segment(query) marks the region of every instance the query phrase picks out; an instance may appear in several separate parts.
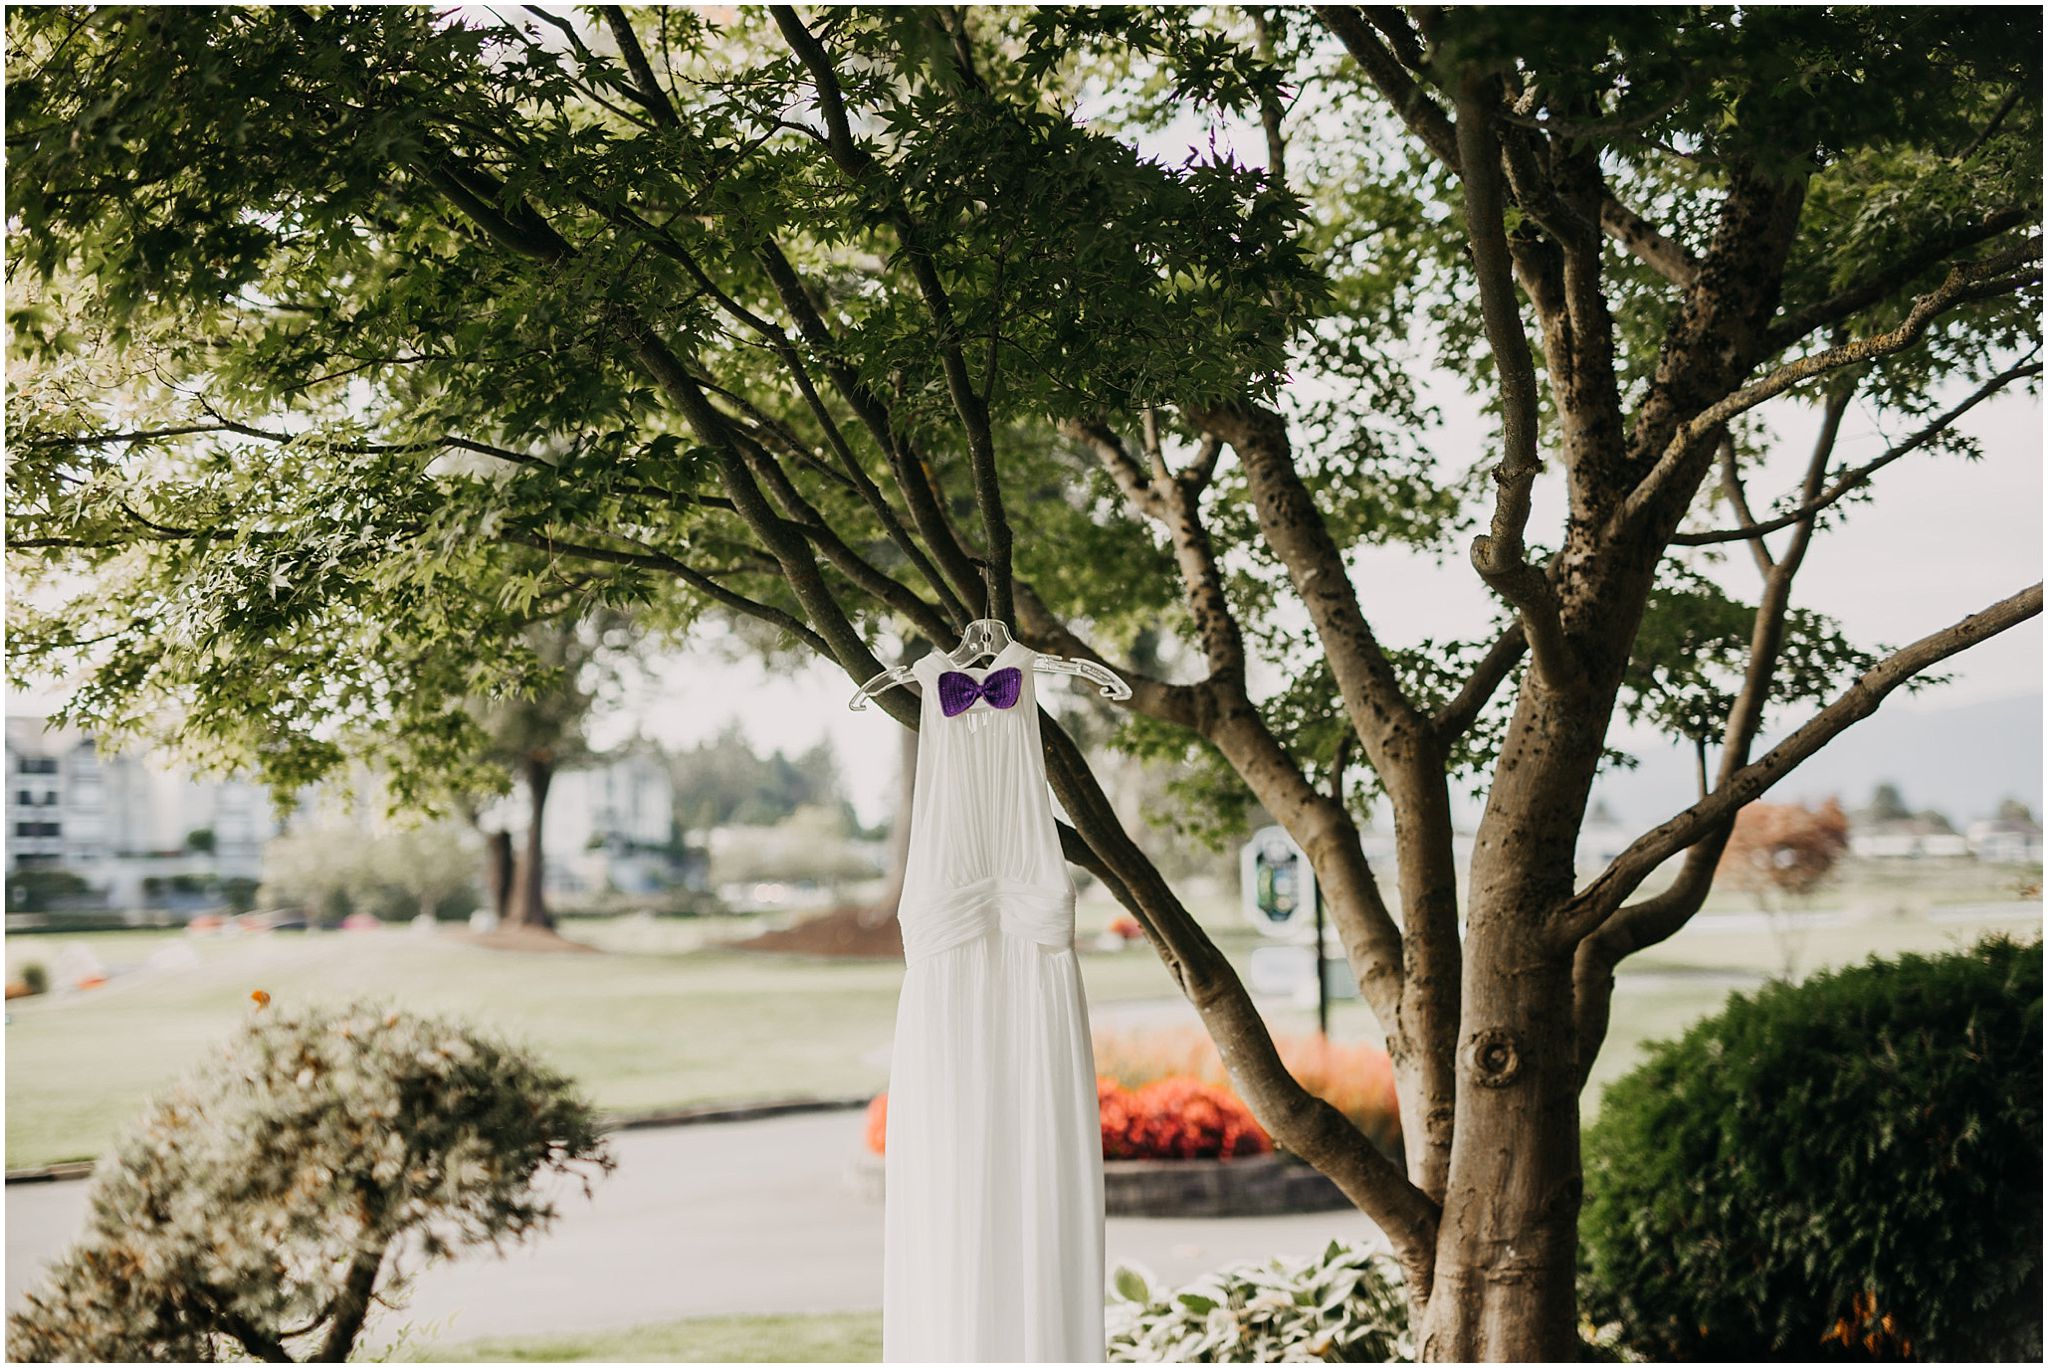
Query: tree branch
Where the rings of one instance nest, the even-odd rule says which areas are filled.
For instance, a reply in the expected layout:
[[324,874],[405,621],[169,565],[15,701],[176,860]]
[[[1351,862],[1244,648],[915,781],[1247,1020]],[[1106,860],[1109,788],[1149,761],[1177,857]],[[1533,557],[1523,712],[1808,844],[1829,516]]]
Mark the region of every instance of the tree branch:
[[1637,839],[1597,878],[1566,905],[1557,921],[1557,932],[1573,944],[1603,923],[1632,891],[1666,859],[1698,841],[1719,822],[1728,819],[1850,726],[1874,713],[1888,694],[1920,672],[2040,613],[2043,589],[2038,583],[1897,651],[1868,671],[1835,700],[1760,759],[1737,770],[1704,799]]
[[1609,194],[1601,203],[1599,213],[1600,227],[1639,260],[1681,289],[1691,289],[1698,279],[1699,263],[1682,244],[1664,234],[1640,215]]
[[749,599],[729,589],[702,572],[664,553],[649,551],[626,551],[569,542],[544,533],[517,530],[500,535],[503,542],[527,546],[553,554],[602,563],[634,566],[670,574],[721,605],[770,624],[788,632],[824,657],[832,658],[825,640],[800,620],[778,608]]
[[1499,143],[1491,112],[1498,101],[1498,80],[1469,72],[1459,83],[1457,138],[1464,171],[1466,218],[1484,320],[1498,375],[1503,409],[1503,458],[1495,470],[1496,498],[1489,532],[1473,540],[1470,559],[1481,577],[1519,613],[1539,677],[1551,689],[1570,692],[1581,675],[1563,631],[1558,599],[1545,574],[1526,560],[1523,541],[1534,481],[1541,468],[1534,362],[1516,300],[1504,222]]
[[1930,238],[1900,258],[1834,295],[1788,312],[1772,324],[1765,337],[1768,352],[1779,351],[1816,330],[1846,319],[1901,289],[1916,278],[1959,252],[2015,227],[2038,221],[2038,207],[2011,206],[1992,212],[1979,221]]
[[1461,166],[1457,134],[1449,117],[1382,42],[1359,7],[1348,5],[1319,5],[1312,8],[1357,63],[1373,86],[1387,99],[1409,130],[1454,174]]
[[2039,236],[1991,258],[1954,267],[1938,287],[1920,298],[1904,320],[1892,330],[1835,346],[1787,364],[1767,376],[1710,405],[1677,428],[1658,461],[1626,499],[1617,518],[1627,524],[1639,519],[1677,472],[1696,443],[1719,426],[1801,382],[1836,369],[1900,351],[1916,342],[1937,317],[1965,302],[2011,292],[2038,278],[2038,270],[2018,270],[2027,261],[2039,261],[2041,242]]
[[1447,743],[1464,734],[1475,722],[1488,701],[1524,655],[1528,643],[1522,623],[1517,619],[1491,646],[1457,693],[1431,719],[1432,730]]
[[[1676,934],[1703,906],[1734,825],[1732,810],[1686,850],[1680,873],[1669,888],[1642,902],[1624,906],[1576,947],[1573,966],[1575,1037],[1581,1087],[1589,1075],[1608,1028],[1615,969],[1621,958]],[[1811,542],[1816,523],[1811,515],[1798,525],[1779,558],[1771,558],[1760,537],[1753,543],[1764,578],[1763,594],[1753,618],[1750,648],[1743,684],[1724,724],[1720,764],[1715,786],[1727,785],[1748,762],[1752,745],[1760,730],[1782,649],[1791,588]],[[1802,482],[1802,498],[1810,502],[1824,479],[1853,391],[1846,385],[1828,394],[1822,424]],[[1702,800],[1711,795],[1705,764],[1705,743],[1701,740],[1699,784]],[[1732,442],[1724,437],[1723,455],[1734,477]],[[1734,495],[1741,502],[1739,478]]]
[[649,111],[659,125],[672,129],[680,126],[680,121],[672,103],[656,77],[625,10],[618,5],[606,5],[601,11],[625,60],[637,87],[638,102]]
[[875,159],[853,139],[839,81],[827,53],[790,6],[770,7],[786,42],[812,76],[833,159],[855,186],[875,193],[897,229],[911,273],[934,326],[939,357],[953,405],[965,432],[984,539],[984,615],[1007,622],[1014,619],[1012,576],[1012,534],[1003,503],[988,407],[972,381],[948,293],[940,279],[925,227],[917,222],[893,187],[886,184]]
[[2042,364],[2028,359],[1985,381],[1968,397],[1875,458],[1843,473],[1832,483],[1786,513],[1759,521],[1748,515],[1746,509],[1737,509],[1741,526],[1735,529],[1675,534],[1670,544],[1681,546],[1703,546],[1747,540],[1758,541],[1763,535],[1806,521],[1866,483],[1878,470],[1922,447],[1953,426],[1961,416],[2015,380],[2041,374]]

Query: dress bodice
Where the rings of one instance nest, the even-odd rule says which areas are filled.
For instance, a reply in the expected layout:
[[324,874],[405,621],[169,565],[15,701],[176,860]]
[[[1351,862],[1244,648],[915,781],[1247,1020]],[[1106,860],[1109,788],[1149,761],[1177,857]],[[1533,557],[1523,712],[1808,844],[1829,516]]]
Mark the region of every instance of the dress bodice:
[[[1074,890],[1060,850],[1045,780],[1033,668],[1036,652],[1014,640],[983,667],[963,670],[939,652],[921,658],[911,669],[922,690],[919,749],[911,818],[911,846],[900,913],[907,960],[913,962],[984,933],[992,926],[1050,949],[1072,946]],[[1008,667],[1021,671],[1015,704],[999,708],[985,694],[952,717],[943,714],[939,677],[955,669],[980,684]]]

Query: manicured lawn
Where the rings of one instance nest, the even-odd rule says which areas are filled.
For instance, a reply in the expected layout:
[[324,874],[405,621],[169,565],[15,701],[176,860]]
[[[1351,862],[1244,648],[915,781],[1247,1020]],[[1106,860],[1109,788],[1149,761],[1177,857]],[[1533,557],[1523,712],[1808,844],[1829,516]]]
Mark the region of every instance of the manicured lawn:
[[[416,936],[404,928],[355,933],[281,933],[225,939],[139,931],[7,938],[9,974],[28,962],[51,963],[65,944],[85,943],[113,970],[140,965],[167,946],[193,957],[188,965],[114,973],[106,986],[83,993],[58,993],[9,1003],[6,1163],[12,1168],[94,1157],[150,1094],[203,1056],[251,1009],[250,992],[262,988],[277,1003],[379,996],[415,1010],[460,1015],[529,1042],[550,1062],[580,1080],[600,1108],[630,1113],[714,1101],[853,1094],[883,1086],[886,1072],[875,1057],[891,1040],[902,964],[761,954],[722,947],[719,942],[757,929],[744,921],[567,921],[565,933],[608,949],[604,954],[530,953],[481,948],[450,935]],[[1174,984],[1157,958],[1140,947],[1118,954],[1087,953],[1084,974],[1093,1001],[1170,996]]]
[[588,1335],[473,1341],[442,1346],[423,1346],[405,1360],[419,1362],[599,1362],[852,1362],[881,1361],[881,1319],[879,1311],[812,1315],[702,1317]]
[[[262,988],[277,1002],[376,995],[417,1010],[457,1014],[526,1040],[609,1111],[646,1111],[712,1101],[855,1094],[882,1087],[902,964],[759,954],[725,946],[760,925],[744,918],[565,921],[565,933],[605,950],[603,954],[530,953],[481,948],[451,934],[416,936],[402,927],[363,933],[284,933],[223,940],[156,931],[7,937],[9,975],[30,961],[51,965],[65,944],[86,944],[115,971],[163,955],[186,961],[113,976],[106,987],[9,1003],[6,1163],[14,1168],[96,1156],[150,1093],[203,1057],[251,1009],[249,993]],[[1789,942],[1800,973],[1881,954],[1967,944],[1991,929],[2038,936],[2039,906],[2014,903],[2015,892],[2038,873],[1984,870],[1959,861],[1952,867],[1854,868],[1813,906],[1854,912],[1852,923],[1785,932],[1760,922],[1749,899],[1717,895],[1705,915],[1669,942],[1624,962],[1610,1034],[1587,1097],[1633,1065],[1643,1041],[1671,1035],[1720,1006],[1732,988],[1781,971]],[[1103,899],[1085,898],[1078,916],[1087,993],[1095,1005],[1178,996],[1166,969],[1141,943],[1115,954],[1092,950],[1092,938],[1115,912]],[[1194,904],[1217,942],[1241,967],[1259,939],[1223,897]],[[1378,1027],[1361,1003],[1336,1003],[1331,1031],[1339,1040],[1379,1039]],[[1288,1005],[1269,1011],[1276,1030],[1311,1030],[1313,1011]],[[1960,904],[2002,904],[1961,920],[1943,920]]]

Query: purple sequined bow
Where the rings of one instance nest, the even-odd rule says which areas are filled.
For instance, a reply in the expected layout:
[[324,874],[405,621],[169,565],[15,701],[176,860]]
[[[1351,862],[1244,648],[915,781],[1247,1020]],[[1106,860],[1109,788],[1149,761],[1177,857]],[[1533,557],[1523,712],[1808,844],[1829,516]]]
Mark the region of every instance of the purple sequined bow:
[[1022,672],[1014,666],[992,671],[984,680],[978,682],[961,671],[945,671],[938,678],[939,699],[944,716],[952,717],[968,709],[979,699],[985,699],[995,709],[1009,709],[1017,703],[1021,693]]

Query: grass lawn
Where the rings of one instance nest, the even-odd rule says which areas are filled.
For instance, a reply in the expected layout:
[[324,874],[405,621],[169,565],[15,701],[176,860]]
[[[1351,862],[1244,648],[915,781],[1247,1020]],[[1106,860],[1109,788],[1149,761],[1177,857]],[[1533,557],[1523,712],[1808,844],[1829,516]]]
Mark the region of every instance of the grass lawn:
[[[362,933],[286,933],[225,939],[152,931],[7,937],[9,976],[31,961],[49,965],[66,945],[85,944],[114,971],[107,986],[9,1003],[6,1164],[15,1168],[96,1156],[151,1092],[190,1066],[251,1011],[249,993],[262,988],[278,1003],[375,995],[416,1010],[460,1015],[527,1041],[548,1061],[578,1079],[602,1109],[627,1112],[726,1100],[853,1094],[882,1087],[902,964],[758,954],[724,945],[760,925],[749,918],[660,919],[566,920],[564,931],[607,954],[532,953],[480,948],[449,934],[418,937],[402,927]],[[1789,947],[1799,972],[1883,954],[1964,944],[1995,928],[2037,937],[2040,905],[2013,902],[2021,876],[1963,866],[1952,870],[1852,871],[1830,901],[1856,915],[1848,924],[1783,934],[1759,923],[1746,899],[1716,899],[1705,915],[1664,945],[1624,962],[1609,1039],[1588,1097],[1632,1065],[1642,1041],[1671,1035],[1720,1004],[1731,990],[1782,970]],[[1177,996],[1164,966],[1140,945],[1116,954],[1086,948],[1113,911],[1098,898],[1085,898],[1078,916],[1088,996],[1097,1005]],[[1260,939],[1221,897],[1195,904],[1214,937],[1240,966]],[[1377,1026],[1361,1003],[1336,1003],[1331,1033],[1339,1039],[1378,1039]],[[1270,1012],[1276,1030],[1310,1030],[1313,1011],[1285,1006]],[[2004,903],[1953,921],[1956,904]],[[185,960],[143,970],[153,954]]]
[[699,1317],[586,1335],[484,1340],[421,1347],[403,1361],[426,1362],[603,1362],[774,1362],[881,1361],[881,1317],[879,1311],[805,1315]]
[[[873,1056],[891,1041],[902,963],[768,955],[725,948],[719,940],[751,934],[757,923],[723,919],[565,921],[565,933],[608,950],[603,954],[528,953],[476,947],[451,934],[418,937],[402,927],[369,932],[280,933],[223,939],[150,931],[7,937],[8,973],[34,961],[49,965],[65,945],[85,944],[115,973],[101,989],[17,1000],[8,1005],[6,1164],[16,1168],[94,1157],[133,1116],[151,1090],[182,1073],[251,1011],[250,992],[262,988],[275,1003],[381,996],[413,1010],[459,1015],[528,1041],[548,1061],[581,1081],[600,1108],[628,1113],[714,1101],[851,1094],[883,1086],[886,1073]],[[1083,972],[1093,1001],[1159,997],[1176,991],[1163,964],[1143,950],[1087,955]],[[165,947],[190,946],[193,958],[185,967],[140,968]]]

